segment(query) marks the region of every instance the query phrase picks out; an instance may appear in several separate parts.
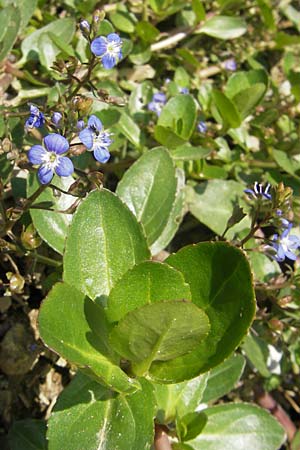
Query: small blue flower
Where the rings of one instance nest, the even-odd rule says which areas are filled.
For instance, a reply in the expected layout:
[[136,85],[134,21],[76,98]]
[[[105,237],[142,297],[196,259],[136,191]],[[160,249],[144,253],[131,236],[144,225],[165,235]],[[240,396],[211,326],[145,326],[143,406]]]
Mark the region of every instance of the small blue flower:
[[148,110],[155,112],[158,115],[156,116],[160,116],[162,110],[167,100],[166,96],[165,94],[161,92],[154,93],[152,99],[147,106]]
[[46,184],[50,182],[54,175],[54,171],[59,176],[66,177],[72,174],[74,170],[74,166],[70,158],[61,155],[67,152],[69,148],[69,143],[64,137],[59,134],[54,133],[47,135],[44,139],[44,147],[41,145],[35,145],[31,147],[28,153],[28,158],[31,163],[35,165],[39,165],[38,176],[39,179],[42,184]]
[[82,20],[81,20],[79,25],[81,32],[85,35],[89,35],[90,31],[90,25],[88,21],[84,19]]
[[289,223],[289,226],[284,230],[280,236],[277,234],[273,235],[272,244],[268,247],[272,250],[276,252],[275,255],[271,255],[279,262],[281,262],[288,258],[294,261],[298,258],[295,252],[300,246],[300,240],[297,236],[293,235],[289,235],[290,231],[292,227],[292,223]]
[[78,119],[76,126],[79,131],[83,130],[84,126],[85,128],[85,124],[84,120],[80,119],[79,121]]
[[236,71],[237,69],[237,65],[236,61],[232,58],[233,59],[230,59],[226,61],[225,60],[224,66],[226,70],[231,71]]
[[122,52],[121,48],[122,46],[122,42],[118,34],[114,33],[110,33],[107,37],[101,36],[94,39],[91,44],[91,50],[94,54],[94,55],[102,58],[102,64],[105,69],[110,69],[114,67],[119,61],[122,57]]
[[28,119],[26,120],[25,124],[25,128],[30,129],[34,127],[38,128],[42,127],[45,121],[43,113],[41,113],[37,107],[33,105],[30,105],[30,115]]
[[108,149],[108,147],[112,144],[112,140],[110,138],[110,133],[104,131],[103,126],[100,120],[95,115],[91,115],[88,121],[88,126],[79,133],[79,137],[81,141],[86,147],[88,151],[93,151],[95,159],[101,163],[105,163],[109,160],[110,156]]
[[180,89],[179,87],[179,92],[182,94],[189,94],[189,89],[186,87],[181,87]]
[[207,126],[205,122],[204,121],[200,121],[197,125],[197,128],[200,133],[205,133],[207,130]]
[[264,190],[263,184],[258,184],[260,183],[256,182],[255,181],[253,189],[246,189],[243,191],[256,199],[260,197],[269,200],[273,199],[272,198],[271,194],[269,192],[271,185],[268,183]]
[[54,112],[52,115],[52,123],[57,127],[59,127],[59,122],[60,122],[62,118],[62,114],[59,112]]

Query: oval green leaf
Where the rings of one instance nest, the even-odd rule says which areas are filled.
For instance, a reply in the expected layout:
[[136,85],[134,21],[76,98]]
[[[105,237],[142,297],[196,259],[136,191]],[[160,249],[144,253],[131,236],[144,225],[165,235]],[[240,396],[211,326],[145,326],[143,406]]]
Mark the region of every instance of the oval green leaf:
[[206,21],[203,26],[199,30],[199,32],[216,38],[225,40],[238,38],[244,34],[247,30],[247,26],[245,22],[242,18],[238,17],[226,16],[214,16]]
[[133,266],[149,258],[149,252],[141,226],[137,222],[134,216],[116,195],[105,189],[90,193],[77,209],[70,227],[66,243],[66,249],[64,257],[64,280],[93,299],[103,295],[108,295],[115,283]]
[[107,341],[108,329],[105,319],[103,309],[83,294],[65,283],[57,283],[42,304],[39,316],[39,328],[42,338],[46,345],[69,361],[84,369],[90,376],[114,390],[121,392],[133,392],[139,388],[139,383],[129,378],[119,367],[119,359],[110,348]]
[[171,302],[165,302],[155,303],[147,305],[128,313],[113,330],[110,337],[110,341],[112,346],[116,352],[133,363],[133,370],[136,375],[143,375],[149,371],[151,364],[155,361],[168,361],[185,354],[189,352],[205,338],[209,330],[209,322],[205,313],[195,305],[188,302],[175,301]]
[[[65,194],[59,191],[55,192],[51,187],[47,187],[36,200],[32,205],[38,207],[39,204],[49,204],[54,211],[41,209],[30,208],[30,212],[32,219],[34,225],[39,234],[46,243],[60,254],[63,254],[67,234],[69,225],[72,219],[72,215],[63,213],[66,210],[72,206],[77,199],[73,196]],[[68,191],[69,188],[74,181],[73,177],[55,177],[51,183],[64,191]],[[40,185],[35,174],[30,174],[27,180],[27,196],[29,196],[36,192]]]
[[274,418],[266,411],[256,406],[244,403],[234,404],[220,405],[207,409],[203,411],[207,418],[207,422],[199,435],[194,439],[187,442],[195,450],[239,450],[243,449],[268,450],[278,450],[285,439],[285,434],[283,429],[275,418]]
[[109,321],[113,322],[117,322],[129,312],[144,305],[165,300],[174,300],[191,299],[191,295],[189,287],[185,282],[183,276],[180,272],[164,263],[147,261],[136,266],[125,274],[122,278],[111,291],[108,300],[106,314]]
[[242,251],[228,244],[219,242],[220,243],[202,243],[184,248],[177,253],[167,258],[166,262],[181,271],[190,286],[193,302],[207,313],[211,326],[210,332],[207,338],[202,342],[189,354],[167,362],[154,362],[151,367],[151,374],[155,379],[167,382],[181,381],[195,377],[200,373],[208,370],[219,364],[234,351],[246,334],[253,320],[255,311],[255,300],[253,288],[251,271],[247,260]]
[[124,175],[117,188],[117,194],[135,215],[138,221],[143,225],[149,244],[151,244],[159,237],[167,222],[175,199],[177,182],[175,174],[175,168],[171,157],[166,149],[161,147],[149,151],[139,158]]
[[171,131],[180,138],[184,140],[188,140],[191,136],[194,130],[196,122],[196,104],[192,96],[180,94],[170,99],[164,107],[159,117],[158,122],[158,126],[169,129]]
[[47,437],[49,442],[49,450],[60,450],[64,448],[75,450],[148,450],[154,439],[154,423],[155,405],[152,387],[146,380],[142,380],[142,390],[130,395],[114,395],[103,386],[78,372],[75,377],[60,396],[57,402],[49,420]]

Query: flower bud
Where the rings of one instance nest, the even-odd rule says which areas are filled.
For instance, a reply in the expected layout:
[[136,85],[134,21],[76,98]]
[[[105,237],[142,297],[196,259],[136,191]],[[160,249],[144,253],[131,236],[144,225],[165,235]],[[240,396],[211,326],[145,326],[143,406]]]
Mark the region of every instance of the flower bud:
[[21,237],[22,245],[28,250],[36,249],[38,247],[42,244],[42,240],[41,239],[36,232],[35,228],[34,228],[33,224],[31,224],[21,233]]
[[23,292],[23,290],[25,282],[24,278],[19,274],[14,274],[11,272],[7,272],[6,275],[10,283],[10,291],[18,294]]
[[53,124],[57,127],[59,127],[59,122],[60,122],[62,118],[62,114],[59,112],[54,112],[52,116],[52,120]]
[[88,21],[84,19],[83,21],[82,19],[79,25],[81,31],[84,36],[89,37],[90,33],[90,25]]

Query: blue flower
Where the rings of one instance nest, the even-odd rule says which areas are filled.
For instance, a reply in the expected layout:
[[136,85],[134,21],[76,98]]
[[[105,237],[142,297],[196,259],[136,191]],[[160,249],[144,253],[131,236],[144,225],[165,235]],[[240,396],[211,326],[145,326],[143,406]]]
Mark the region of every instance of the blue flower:
[[289,258],[291,260],[296,260],[297,256],[295,252],[300,246],[300,240],[297,236],[289,234],[292,227],[292,223],[289,223],[289,226],[284,230],[280,236],[277,234],[274,235],[272,241],[273,241],[269,248],[276,252],[273,256],[276,260],[276,261],[281,262],[285,260],[285,258]]
[[237,65],[236,61],[232,58],[233,59],[230,59],[226,61],[225,60],[224,66],[226,70],[231,71],[236,71],[237,69]]
[[268,183],[264,190],[263,185],[264,184],[258,184],[260,183],[256,182],[255,181],[253,189],[246,189],[243,191],[256,199],[260,197],[269,200],[273,199],[272,198],[271,194],[269,192],[271,185]]
[[62,114],[59,112],[54,112],[52,115],[52,120],[53,124],[57,127],[59,127],[59,122],[60,122],[62,118]]
[[197,128],[200,133],[205,133],[207,130],[207,126],[205,122],[204,121],[200,121],[197,125]]
[[102,58],[102,64],[105,69],[110,69],[114,67],[119,61],[122,57],[122,52],[121,48],[122,46],[122,42],[118,34],[114,33],[110,33],[107,37],[101,36],[94,39],[91,44],[91,51],[97,56]]
[[38,176],[39,179],[42,184],[46,184],[50,182],[54,175],[54,171],[59,176],[66,177],[72,174],[74,170],[74,166],[70,158],[61,155],[67,152],[69,148],[69,143],[64,137],[59,134],[54,133],[47,135],[44,139],[44,147],[41,145],[35,145],[31,147],[28,153],[28,158],[31,163],[35,165],[39,165]]
[[180,89],[179,87],[179,92],[182,94],[189,94],[189,89],[186,87],[181,87]]
[[164,93],[160,92],[154,94],[151,101],[147,106],[148,110],[155,112],[158,115],[156,116],[160,116],[162,110],[167,100],[166,96]]
[[43,113],[41,113],[37,107],[33,105],[30,105],[30,115],[28,119],[26,120],[25,124],[25,128],[30,129],[34,127],[38,128],[42,127],[45,121]]
[[103,126],[100,120],[95,115],[91,115],[88,121],[88,126],[79,133],[79,137],[81,141],[86,147],[88,151],[93,151],[95,159],[101,163],[106,163],[110,157],[110,152],[109,154],[108,147],[112,144],[112,140],[110,138],[110,133],[104,131]]

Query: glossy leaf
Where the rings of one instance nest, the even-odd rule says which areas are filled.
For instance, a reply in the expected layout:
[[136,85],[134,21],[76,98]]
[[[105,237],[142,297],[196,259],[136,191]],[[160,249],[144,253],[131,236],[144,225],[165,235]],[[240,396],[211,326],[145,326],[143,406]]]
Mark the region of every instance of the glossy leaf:
[[183,170],[177,168],[176,172],[177,182],[176,196],[167,222],[162,232],[156,241],[152,244],[151,249],[151,253],[154,255],[158,254],[161,250],[165,249],[171,241],[176,233],[180,225],[184,215],[186,211],[185,200],[185,178]]
[[185,144],[170,150],[170,153],[173,159],[176,160],[182,161],[197,160],[204,158],[210,154],[211,150],[207,148],[201,147],[196,147],[186,144]]
[[180,94],[170,99],[164,107],[159,117],[158,122],[158,126],[165,128],[169,130],[175,134],[175,135],[183,140],[188,140],[192,134],[195,126],[196,120],[196,104],[192,96]]
[[133,362],[133,371],[138,375],[143,375],[148,372],[151,366],[154,361],[168,361],[180,356],[188,353],[204,339],[208,333],[209,329],[209,322],[205,313],[190,302],[178,301],[163,302],[146,305],[127,314],[112,331],[110,341],[113,348],[117,352],[123,357]]
[[117,125],[118,128],[125,137],[134,145],[138,148],[140,147],[141,134],[140,129],[130,116],[126,113],[124,111],[121,115],[121,116]]
[[200,28],[199,32],[216,38],[225,40],[237,38],[241,36],[247,31],[247,27],[245,22],[242,18],[238,17],[224,16],[214,16],[206,21],[202,27]]
[[156,361],[151,368],[151,374],[154,379],[171,382],[175,379],[179,381],[191,378],[214,367],[219,364],[234,351],[246,334],[254,316],[255,304],[251,273],[248,261],[240,250],[225,243],[203,243],[183,248],[177,253],[167,258],[166,262],[182,272],[191,289],[193,302],[207,313],[212,327],[207,338],[202,342],[189,354],[167,362]]
[[235,105],[225,94],[215,89],[212,92],[212,98],[215,105],[222,119],[223,125],[225,128],[228,126],[235,128],[239,127],[241,123],[241,118],[239,113]]
[[20,24],[21,26],[21,16],[19,8],[18,8],[13,5],[9,5],[8,7],[2,9],[0,13],[0,24],[1,28],[0,35],[0,62],[4,59],[13,46],[18,35]]
[[124,273],[135,265],[147,259],[149,254],[145,238],[141,228],[134,216],[116,195],[107,190],[104,189],[90,193],[77,209],[68,233],[64,258],[64,280],[93,299],[99,296],[108,295],[111,289]]
[[184,299],[188,300],[192,299],[189,287],[185,282],[182,274],[178,271],[165,264],[157,262],[153,262],[147,261],[136,266],[125,274],[122,278],[111,291],[108,300],[106,315],[111,322],[117,322],[129,312],[144,305],[165,300],[180,300]]
[[239,450],[243,449],[268,450],[278,450],[285,439],[285,434],[279,423],[265,410],[250,404],[241,403],[235,404],[220,405],[207,409],[203,411],[207,418],[207,422],[201,432],[196,438],[186,442],[195,450]]
[[[192,186],[188,186],[186,192],[189,211],[202,223],[219,235],[221,235],[225,232],[228,221],[232,216],[234,209],[234,205],[238,204],[244,193],[244,189],[243,185],[232,180],[219,180],[215,179]],[[243,227],[244,222],[243,221],[238,224]],[[247,228],[246,224],[243,228]]]
[[[58,190],[55,192],[52,187],[47,187],[40,195],[32,205],[36,206],[45,204],[49,204],[52,210],[48,210],[32,208],[30,210],[31,217],[34,225],[39,234],[46,243],[60,254],[63,253],[69,225],[72,219],[72,215],[63,213],[76,202],[77,198],[63,193]],[[64,191],[68,191],[69,188],[74,181],[73,177],[55,177],[51,183]],[[35,192],[36,192],[40,185],[38,180],[36,174],[31,174],[27,180],[27,197],[31,196]]]
[[161,147],[149,151],[139,158],[124,175],[117,188],[117,194],[136,216],[138,221],[143,225],[149,244],[151,244],[159,237],[167,222],[174,203],[177,183],[174,164],[167,150]]
[[195,411],[201,402],[203,393],[205,390],[208,377],[208,373],[207,373],[185,382],[174,384],[163,384],[153,383],[155,390],[157,400],[158,418],[159,422],[164,423],[168,423],[174,421],[178,417],[182,417],[187,414]]
[[249,258],[251,266],[255,279],[261,282],[267,283],[269,281],[273,278],[280,275],[281,271],[279,264],[274,260],[272,260],[262,253],[256,252],[249,252]]
[[119,367],[119,359],[110,348],[107,341],[107,337],[109,330],[102,308],[74,288],[64,283],[58,283],[53,288],[42,305],[39,316],[39,328],[43,341],[53,350],[84,370],[92,377],[109,387],[119,392],[134,392],[140,385],[129,378]]
[[202,399],[202,403],[207,403],[218,399],[226,394],[231,391],[239,380],[243,372],[245,365],[245,360],[243,356],[239,354],[235,354],[230,357],[222,363],[212,369],[208,376],[207,383]]
[[250,334],[245,337],[242,347],[247,357],[253,365],[255,369],[257,369],[262,376],[268,378],[271,374],[267,366],[267,362],[269,355],[269,349],[267,343],[262,339],[258,336],[252,335],[254,334]]
[[245,90],[258,84],[263,84],[267,88],[269,82],[267,74],[265,70],[259,69],[260,70],[240,71],[233,74],[229,79],[225,87],[225,92],[229,99],[233,99],[236,95]]
[[[39,45],[41,37],[44,33],[50,32],[56,35],[60,38],[63,39],[66,44],[70,42],[74,34],[75,30],[75,23],[74,19],[68,18],[61,18],[63,19],[58,19],[39,29],[28,35],[23,41],[21,45],[22,54],[23,54],[22,58],[18,64],[21,65],[25,63],[29,59],[36,59],[39,57],[40,51]],[[61,51],[56,47],[56,55]],[[53,50],[55,51],[54,47],[51,47],[51,51]]]
[[273,156],[276,162],[279,166],[279,167],[283,169],[288,173],[292,175],[297,176],[295,173],[298,170],[300,170],[300,164],[299,162],[294,160],[285,152],[281,150],[278,150],[274,149],[273,152]]
[[143,389],[132,395],[113,395],[103,386],[80,373],[79,372],[60,396],[49,420],[47,437],[49,441],[49,450],[61,450],[66,445],[73,450],[118,450],[148,450],[153,442],[155,405],[152,387],[146,380],[142,380]]

